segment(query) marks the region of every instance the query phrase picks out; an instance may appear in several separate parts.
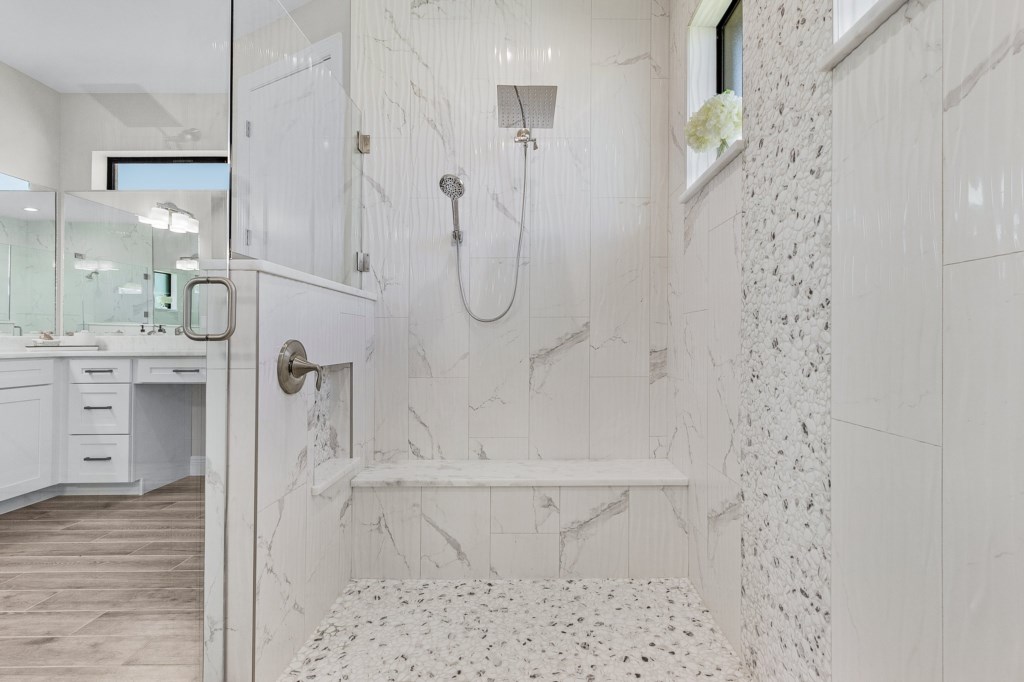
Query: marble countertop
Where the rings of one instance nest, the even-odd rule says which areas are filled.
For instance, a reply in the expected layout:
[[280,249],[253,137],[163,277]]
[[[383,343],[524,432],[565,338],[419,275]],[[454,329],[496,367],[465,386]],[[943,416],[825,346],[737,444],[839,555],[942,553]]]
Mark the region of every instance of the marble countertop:
[[421,460],[408,462],[375,464],[367,467],[352,480],[352,487],[487,487],[546,486],[555,487],[598,486],[686,486],[689,479],[666,459],[632,459],[627,460],[538,460],[516,461],[478,460]]
[[27,349],[18,351],[10,350],[0,351],[0,360],[9,359],[41,359],[64,358],[101,357],[120,358],[150,358],[173,357],[206,357],[206,349],[145,350],[141,349],[125,350],[79,350],[56,347],[47,347],[49,348]]

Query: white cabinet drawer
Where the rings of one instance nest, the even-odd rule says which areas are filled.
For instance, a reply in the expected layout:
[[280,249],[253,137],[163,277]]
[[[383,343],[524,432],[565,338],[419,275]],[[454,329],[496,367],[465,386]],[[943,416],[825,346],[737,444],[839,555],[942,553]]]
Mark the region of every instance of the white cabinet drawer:
[[68,414],[69,434],[75,435],[102,434],[130,434],[130,386],[123,384],[99,384],[93,385],[75,384],[69,386]]
[[0,360],[0,389],[45,385],[52,384],[54,371],[54,361],[43,359],[13,359],[9,360]]
[[68,360],[70,383],[77,384],[126,383],[131,383],[131,359],[103,358],[82,358]]
[[144,384],[152,383],[165,384],[204,384],[206,380],[206,359],[201,357],[191,358],[149,358],[137,360],[134,376],[135,383]]
[[95,435],[69,436],[68,461],[68,483],[129,482],[131,477],[130,437],[126,435],[99,436]]

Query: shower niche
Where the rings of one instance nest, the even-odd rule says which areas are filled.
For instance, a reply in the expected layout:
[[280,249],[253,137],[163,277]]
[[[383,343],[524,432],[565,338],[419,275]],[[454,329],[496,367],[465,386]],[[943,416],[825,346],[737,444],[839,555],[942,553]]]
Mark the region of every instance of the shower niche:
[[323,380],[320,389],[307,391],[307,450],[310,464],[313,468],[312,482],[314,495],[337,479],[340,472],[350,464],[353,457],[353,368],[351,363],[323,366]]

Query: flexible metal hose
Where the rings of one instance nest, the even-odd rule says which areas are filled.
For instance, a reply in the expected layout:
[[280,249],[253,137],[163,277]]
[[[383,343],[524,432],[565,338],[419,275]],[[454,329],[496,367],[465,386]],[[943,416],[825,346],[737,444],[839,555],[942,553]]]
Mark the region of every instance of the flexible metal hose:
[[457,261],[457,270],[460,294],[464,307],[471,318],[482,323],[488,323],[498,321],[507,315],[514,303],[517,293],[521,258],[521,253],[525,224],[525,214],[527,193],[528,171],[528,153],[527,144],[523,142],[523,186],[521,204],[521,215],[515,265],[514,286],[512,296],[506,308],[498,316],[487,318],[481,317],[473,312],[467,298],[463,282],[461,260],[461,242],[456,239]]

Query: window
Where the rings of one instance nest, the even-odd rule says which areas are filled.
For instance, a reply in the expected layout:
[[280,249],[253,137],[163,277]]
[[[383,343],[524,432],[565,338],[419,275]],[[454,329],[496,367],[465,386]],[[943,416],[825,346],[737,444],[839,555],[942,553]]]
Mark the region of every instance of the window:
[[743,47],[742,10],[742,0],[733,0],[727,9],[716,27],[717,71],[717,93],[721,93],[731,89],[737,96],[742,97],[742,51]]
[[154,305],[157,310],[177,311],[176,280],[176,275],[159,271],[154,271]]
[[226,157],[202,156],[170,156],[168,157],[109,157],[107,161],[107,190],[228,190],[230,172]]

